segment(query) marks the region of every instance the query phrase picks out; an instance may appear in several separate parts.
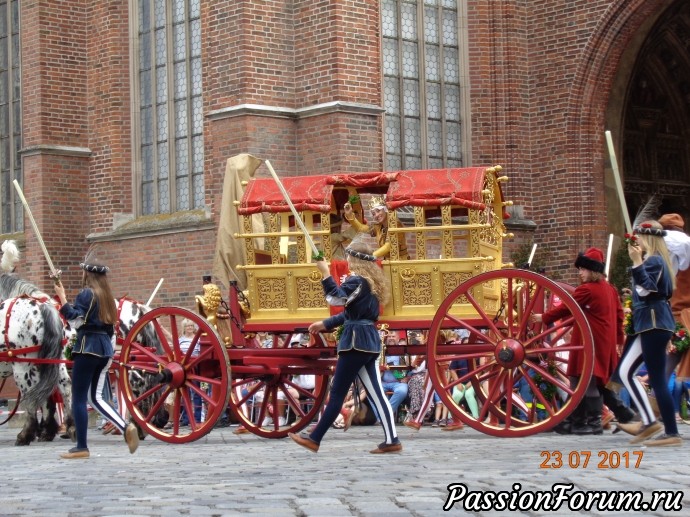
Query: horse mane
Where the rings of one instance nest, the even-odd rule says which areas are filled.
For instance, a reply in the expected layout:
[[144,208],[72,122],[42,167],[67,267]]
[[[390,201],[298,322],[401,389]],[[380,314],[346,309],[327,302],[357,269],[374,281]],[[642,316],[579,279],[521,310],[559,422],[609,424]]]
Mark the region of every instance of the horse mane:
[[14,240],[5,240],[0,247],[2,254],[0,261],[0,269],[2,272],[0,275],[0,301],[24,295],[27,295],[36,298],[50,298],[50,296],[43,292],[35,285],[27,281],[22,279],[14,273],[15,267],[20,258],[20,252]]
[[13,274],[7,273],[2,273],[0,276],[0,300],[4,300],[24,295],[32,296],[37,298],[50,297],[33,284]]
[[[63,323],[56,308],[49,304],[40,303],[38,307],[44,322],[44,335],[38,355],[39,359],[59,360],[63,352],[62,341],[64,333]],[[30,407],[38,407],[50,396],[58,385],[59,377],[59,364],[39,361],[37,365],[40,375],[40,381],[29,390],[23,394],[24,404]]]
[[[127,298],[123,297],[130,305],[127,310],[124,304],[119,314],[119,320],[117,326],[118,332],[122,338],[126,337],[133,326],[133,324],[150,311],[150,308],[143,304]],[[153,325],[149,322],[138,333],[137,338],[143,346],[154,348],[159,353],[163,353],[163,348]]]

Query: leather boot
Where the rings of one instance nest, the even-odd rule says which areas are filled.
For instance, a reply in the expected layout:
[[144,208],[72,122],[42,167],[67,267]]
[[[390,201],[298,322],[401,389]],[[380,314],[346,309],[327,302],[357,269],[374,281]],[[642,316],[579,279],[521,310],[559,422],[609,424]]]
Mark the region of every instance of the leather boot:
[[576,406],[572,413],[559,424],[555,426],[552,430],[558,434],[565,435],[572,434],[575,426],[581,426],[586,425],[586,416],[584,406],[584,398],[577,407]]
[[598,397],[587,397],[585,398],[587,409],[587,425],[591,430],[591,434],[595,435],[599,435],[603,434],[602,418],[603,402],[603,396],[599,395]]
[[571,415],[571,433],[577,435],[586,435],[593,434],[592,431],[587,422],[588,414],[587,398],[584,398],[576,408]]
[[567,435],[571,434],[571,428],[572,424],[570,415],[562,421],[553,428],[552,427],[552,431],[558,434]]
[[626,423],[632,421],[636,414],[635,412],[624,404],[616,392],[608,388],[603,388],[603,394],[604,402],[609,409],[614,413],[616,420],[620,423]]

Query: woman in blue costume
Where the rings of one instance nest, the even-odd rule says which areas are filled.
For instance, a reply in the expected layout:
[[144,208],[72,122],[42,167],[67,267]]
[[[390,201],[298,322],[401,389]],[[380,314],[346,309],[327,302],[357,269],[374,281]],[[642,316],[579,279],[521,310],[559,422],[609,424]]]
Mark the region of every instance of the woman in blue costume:
[[[619,424],[620,428],[635,436],[629,443],[647,446],[681,446],[682,442],[675,419],[673,403],[665,376],[666,346],[675,330],[675,323],[669,301],[675,287],[675,279],[668,250],[663,238],[666,232],[657,221],[647,221],[633,229],[638,241],[629,244],[628,250],[632,263],[633,296],[632,317],[634,332],[629,338],[629,343],[620,361],[619,371],[623,383],[640,412],[642,423]],[[646,365],[650,384],[656,397],[663,424],[657,421],[646,393],[634,374],[643,361]],[[663,429],[664,433],[654,438]]]
[[377,361],[382,348],[381,340],[375,325],[379,315],[380,306],[386,304],[390,297],[390,290],[385,282],[383,270],[378,265],[368,246],[354,241],[346,250],[350,274],[339,287],[331,275],[327,261],[317,261],[315,265],[322,274],[322,282],[327,302],[333,306],[344,306],[344,311],[327,319],[313,323],[309,328],[310,333],[328,332],[343,324],[343,330],[337,346],[338,358],[328,402],[319,422],[310,434],[288,434],[296,443],[314,452],[318,451],[322,438],[338,416],[348,391],[355,378],[359,378],[378,414],[385,434],[385,441],[370,452],[374,454],[402,451],[402,445],[397,436],[392,409],[382,387]]
[[61,303],[60,311],[67,321],[81,319],[82,323],[77,330],[77,337],[72,352],[73,361],[72,376],[73,408],[76,430],[76,446],[60,456],[64,459],[87,459],[90,455],[87,443],[88,415],[87,410],[87,402],[122,432],[131,453],[135,452],[140,442],[136,428],[133,423],[127,424],[116,410],[103,399],[103,390],[114,353],[112,342],[114,327],[118,320],[117,309],[106,274],[109,268],[92,258],[87,257],[80,265],[83,270],[82,279],[83,287],[73,305],[67,302],[64,288],[61,283],[55,284],[55,292]]

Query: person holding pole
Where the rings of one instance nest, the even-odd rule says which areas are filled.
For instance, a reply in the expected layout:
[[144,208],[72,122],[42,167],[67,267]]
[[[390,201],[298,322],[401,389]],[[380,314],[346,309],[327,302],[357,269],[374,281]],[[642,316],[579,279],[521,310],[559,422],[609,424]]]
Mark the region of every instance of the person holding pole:
[[[645,221],[634,228],[634,238],[628,245],[628,252],[632,261],[633,299],[632,313],[633,333],[629,339],[629,343],[620,362],[620,378],[640,412],[642,424],[619,424],[620,428],[634,436],[630,443],[648,446],[681,446],[682,442],[675,419],[673,401],[665,378],[666,347],[675,330],[675,323],[669,302],[675,286],[672,263],[664,238],[666,232],[658,221]],[[663,426],[657,421],[646,392],[634,374],[643,361],[647,367],[650,385],[654,392],[663,422]],[[658,437],[654,438],[663,428],[665,432]]]
[[139,439],[137,430],[133,423],[127,424],[119,413],[103,399],[103,387],[106,381],[114,353],[111,339],[118,319],[117,308],[106,274],[110,269],[92,256],[88,256],[80,265],[83,270],[82,277],[83,288],[77,296],[74,304],[68,304],[63,284],[55,284],[54,288],[61,304],[60,313],[68,320],[83,319],[83,324],[77,329],[77,337],[72,353],[73,361],[72,376],[73,410],[76,429],[76,446],[60,456],[64,459],[88,459],[90,454],[87,444],[88,417],[87,402],[124,434],[130,453],[134,453],[138,447]]
[[322,283],[327,302],[331,305],[345,307],[344,312],[310,325],[309,332],[313,334],[331,331],[342,324],[343,328],[337,348],[338,358],[327,405],[317,425],[310,434],[288,434],[293,441],[313,452],[317,452],[324,435],[336,420],[352,383],[358,377],[366,391],[368,397],[381,421],[386,440],[375,449],[369,452],[373,454],[398,452],[402,450],[402,445],[397,435],[392,408],[383,389],[378,366],[378,358],[382,350],[382,343],[375,323],[378,319],[381,305],[385,305],[390,297],[390,290],[386,283],[382,269],[366,244],[354,241],[346,250],[350,274],[339,287],[331,275],[329,264],[322,259],[314,263],[322,275]]

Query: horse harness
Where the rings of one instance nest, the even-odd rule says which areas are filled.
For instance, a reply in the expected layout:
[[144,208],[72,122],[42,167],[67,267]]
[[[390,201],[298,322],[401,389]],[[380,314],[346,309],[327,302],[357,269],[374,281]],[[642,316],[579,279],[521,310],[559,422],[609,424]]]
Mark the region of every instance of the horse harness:
[[[6,357],[13,362],[29,362],[49,364],[57,364],[66,362],[65,360],[59,359],[44,359],[24,357],[17,357],[15,354],[15,349],[10,348],[9,331],[10,320],[15,303],[20,299],[25,299],[37,301],[39,303],[50,303],[55,305],[55,300],[47,296],[37,297],[25,294],[12,298],[9,303],[5,316],[4,337],[4,342],[6,349],[4,352],[0,352],[0,361]],[[26,355],[40,350],[42,346],[41,344],[28,347],[21,348],[21,355]],[[58,311],[64,327],[67,323],[62,314]],[[66,338],[63,338],[62,346],[65,346],[67,342]]]
[[[47,364],[53,364],[68,363],[72,361],[64,359],[56,359],[20,357],[16,355],[16,349],[10,348],[9,333],[9,326],[13,308],[18,299],[24,299],[34,300],[40,303],[49,303],[57,305],[55,300],[49,296],[37,297],[25,294],[10,299],[5,318],[4,342],[6,350],[0,352],[0,362],[10,361],[13,362],[29,362]],[[24,356],[34,352],[38,352],[42,346],[40,344],[20,349],[20,354]],[[136,302],[124,296],[118,300],[117,313],[118,322],[120,321],[123,304],[127,301]],[[115,330],[117,339],[120,340],[124,339],[118,323]],[[57,311],[63,323],[63,327],[67,327],[68,323],[61,312]],[[64,348],[68,341],[66,337],[61,341]]]

